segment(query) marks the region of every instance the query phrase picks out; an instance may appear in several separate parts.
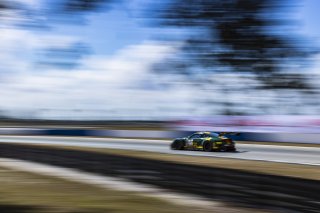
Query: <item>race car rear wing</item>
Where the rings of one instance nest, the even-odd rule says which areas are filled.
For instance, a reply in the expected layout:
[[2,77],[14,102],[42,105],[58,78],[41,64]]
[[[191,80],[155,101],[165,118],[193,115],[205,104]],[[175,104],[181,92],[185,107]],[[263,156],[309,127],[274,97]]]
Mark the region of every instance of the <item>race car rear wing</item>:
[[236,136],[240,135],[240,133],[232,132],[222,132],[218,133],[220,135],[218,136],[231,135],[236,135]]

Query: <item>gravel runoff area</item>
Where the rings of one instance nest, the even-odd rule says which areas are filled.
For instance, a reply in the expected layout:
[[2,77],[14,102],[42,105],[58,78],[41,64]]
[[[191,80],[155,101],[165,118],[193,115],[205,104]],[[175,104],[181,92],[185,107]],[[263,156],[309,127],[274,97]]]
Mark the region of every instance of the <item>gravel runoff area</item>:
[[133,182],[119,178],[103,176],[84,172],[73,169],[68,169],[60,167],[20,160],[4,158],[0,158],[0,183],[2,186],[0,190],[0,198],[0,212],[19,212],[23,213],[32,212],[100,212],[169,212],[225,212],[229,213],[238,212],[268,212],[265,210],[259,210],[227,206],[222,203],[210,201],[197,196],[175,193],[152,186]]

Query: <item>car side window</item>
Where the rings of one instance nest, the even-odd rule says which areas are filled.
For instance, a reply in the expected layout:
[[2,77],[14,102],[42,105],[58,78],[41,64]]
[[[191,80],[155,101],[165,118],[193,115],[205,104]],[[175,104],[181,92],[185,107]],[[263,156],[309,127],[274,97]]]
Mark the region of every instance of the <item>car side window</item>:
[[201,138],[201,135],[199,134],[194,134],[190,136],[189,139],[194,139]]

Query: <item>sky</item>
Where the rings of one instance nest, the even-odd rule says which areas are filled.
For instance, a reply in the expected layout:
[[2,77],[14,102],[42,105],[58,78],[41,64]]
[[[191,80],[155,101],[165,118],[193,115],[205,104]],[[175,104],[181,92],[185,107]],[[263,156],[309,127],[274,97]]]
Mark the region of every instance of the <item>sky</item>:
[[320,14],[318,8],[320,8],[320,1],[316,0],[304,0],[302,6],[297,12],[301,14],[298,17],[301,22],[301,31],[305,33],[307,35],[314,38],[316,40],[320,40],[320,25],[319,27]]
[[[13,0],[31,8],[44,22],[48,22],[53,27],[49,30],[16,27],[19,23],[24,22],[26,16],[16,13],[8,14],[0,23],[0,46],[1,50],[0,57],[0,111],[1,115],[23,118],[57,119],[172,119],[187,116],[191,114],[208,115],[214,113],[214,107],[209,108],[198,108],[193,97],[210,95],[213,91],[218,91],[220,86],[218,81],[215,88],[202,91],[195,89],[193,85],[177,76],[172,75],[160,76],[151,71],[153,65],[164,60],[177,52],[181,44],[177,42],[161,42],[155,39],[162,35],[169,34],[178,38],[183,36],[185,32],[177,29],[160,28],[152,27],[143,19],[139,9],[145,7],[151,1],[145,0],[132,0],[125,4],[114,5],[110,10],[106,11],[88,13],[81,17],[79,24],[64,23],[63,19],[59,20],[53,20],[40,14],[41,10],[47,7],[48,0]],[[74,68],[66,67],[58,67],[34,66],[44,54],[43,50],[54,48],[67,48],[78,43],[83,43],[88,49],[91,54],[84,54],[77,58],[77,64]],[[320,1],[316,0],[305,0],[302,7],[297,10],[296,14],[301,24],[298,30],[303,34],[320,43],[320,27],[318,26]],[[269,103],[274,94],[265,94],[258,102]],[[236,83],[244,79],[236,75],[226,77],[232,82]],[[312,67],[313,73],[318,71],[319,64]],[[234,101],[240,100],[235,93]],[[199,98],[199,102],[206,100]],[[217,97],[222,95],[217,93]]]

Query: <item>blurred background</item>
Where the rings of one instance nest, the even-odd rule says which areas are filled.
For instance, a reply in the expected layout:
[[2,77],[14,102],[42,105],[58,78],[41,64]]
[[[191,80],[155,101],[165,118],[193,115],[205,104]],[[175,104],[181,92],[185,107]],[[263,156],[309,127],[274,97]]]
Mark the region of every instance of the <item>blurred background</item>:
[[[196,212],[260,212],[319,212],[320,118],[320,0],[65,0],[0,0],[0,212]],[[172,139],[191,135],[194,131],[242,132],[229,137],[237,142],[237,152],[194,152],[170,150]],[[201,198],[214,203],[214,208],[202,209]],[[60,170],[31,162],[77,170]],[[128,182],[110,181],[109,176]],[[238,206],[255,208],[239,210]],[[148,185],[129,185],[135,182]],[[78,136],[74,137],[51,137],[47,136]]]
[[144,0],[121,1],[107,0],[0,0],[0,7],[0,82],[1,101],[0,110],[1,118],[72,120],[170,120],[221,115],[317,115],[319,110],[319,40],[320,30],[318,26],[319,15],[316,9],[320,4],[317,0],[289,1],[261,0],[263,1],[237,0],[218,1],[213,0],[195,1],[167,0],[159,2]]
[[[197,123],[205,129],[221,126],[242,126],[256,120],[250,131],[318,132],[319,118],[319,43],[320,29],[318,25],[319,15],[316,9],[320,4],[317,0],[292,1],[256,0],[207,0],[199,1],[167,0],[159,2],[144,0],[91,0],[0,0],[0,99],[0,115],[2,123],[14,120],[105,121],[160,121],[169,122],[169,126],[187,129]],[[298,128],[291,129],[291,124]],[[256,126],[267,126],[262,129]],[[239,131],[243,129],[231,128]]]

